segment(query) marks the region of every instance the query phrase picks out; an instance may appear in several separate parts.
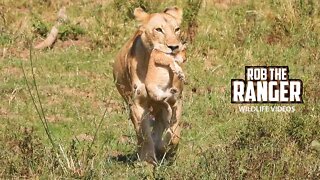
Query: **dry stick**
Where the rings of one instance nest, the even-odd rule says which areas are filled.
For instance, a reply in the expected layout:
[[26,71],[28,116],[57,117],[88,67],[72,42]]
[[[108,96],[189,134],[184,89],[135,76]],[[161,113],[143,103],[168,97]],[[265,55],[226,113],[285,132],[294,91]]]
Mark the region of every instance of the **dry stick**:
[[50,47],[52,47],[57,38],[58,34],[58,29],[60,25],[67,21],[66,9],[67,8],[63,7],[59,10],[58,15],[57,21],[56,23],[52,28],[49,34],[48,34],[46,39],[35,46],[35,49],[42,49]]
[[107,110],[108,107],[106,107],[104,112],[102,118],[101,118],[97,128],[96,129],[93,140],[92,141],[88,149],[88,152],[90,152],[93,145],[96,139],[98,131],[100,128],[105,117]]
[[[103,149],[102,149],[105,145],[107,142],[106,140],[100,147],[99,152],[96,154],[101,154]],[[110,94],[114,93],[113,92],[113,90],[112,90]],[[99,124],[101,124],[102,120],[101,119]],[[109,102],[111,101],[110,99]],[[100,127],[99,125],[98,127]],[[106,108],[107,108],[107,107],[106,106]],[[98,130],[98,129],[97,128],[97,130]],[[131,162],[132,162],[132,161],[131,160]]]
[[7,26],[7,21],[5,17],[4,13],[0,12],[0,15],[3,20],[4,26],[5,29]]
[[100,120],[95,132],[93,139],[90,145],[87,150],[87,152],[85,164],[87,166],[89,162],[89,156],[91,152],[92,147],[95,142],[97,138],[98,132],[106,115],[108,108],[109,107],[106,107],[101,119]]

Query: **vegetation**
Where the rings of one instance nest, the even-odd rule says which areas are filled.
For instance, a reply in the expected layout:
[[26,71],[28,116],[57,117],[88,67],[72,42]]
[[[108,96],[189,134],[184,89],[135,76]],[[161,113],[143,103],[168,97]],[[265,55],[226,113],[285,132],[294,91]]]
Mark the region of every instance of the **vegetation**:
[[[320,90],[320,3],[316,0],[301,0],[231,1],[218,0],[158,1],[145,0],[133,1],[70,1],[27,0],[17,1],[4,0],[0,4],[0,120],[0,177],[4,179],[11,178],[51,178],[148,179],[290,179],[320,179]],[[114,86],[111,65],[118,50],[133,34],[137,26],[131,14],[134,7],[141,6],[150,12],[159,12],[172,5],[183,7],[185,11],[183,29],[188,35],[188,59],[185,70],[189,82],[184,91],[183,129],[180,146],[174,163],[165,162],[160,166],[153,169],[135,160],[135,149],[136,139],[132,124],[128,118],[128,110]],[[290,78],[302,79],[304,86],[304,104],[295,105],[296,112],[291,113],[241,113],[237,108],[241,105],[230,104],[230,79],[243,78],[245,65],[288,65],[290,69]],[[56,20],[56,14],[61,6],[66,6],[69,22],[61,27],[59,38],[53,48],[40,51],[33,51],[30,60],[29,51],[30,40],[34,44],[44,38]]]

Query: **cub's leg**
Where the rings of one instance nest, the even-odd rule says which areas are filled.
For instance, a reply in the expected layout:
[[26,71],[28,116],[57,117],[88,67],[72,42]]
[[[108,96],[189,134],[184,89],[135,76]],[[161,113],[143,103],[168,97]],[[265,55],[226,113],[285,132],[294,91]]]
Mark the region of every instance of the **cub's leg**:
[[169,66],[173,73],[177,74],[180,80],[184,81],[185,80],[185,76],[183,72],[181,67],[179,66],[178,62],[180,62],[179,58],[177,58],[177,60],[172,56],[164,54],[165,55],[162,55],[157,52],[157,54],[155,51],[154,56],[154,61],[155,63],[160,65]]
[[166,98],[164,102],[168,112],[167,121],[168,119],[168,128],[169,126],[169,125],[176,121],[175,117],[176,111],[175,113],[176,109],[176,103],[173,104],[175,105],[171,105],[168,103],[170,100],[171,104],[172,102],[176,102],[178,97],[177,98],[178,94],[178,89],[174,87],[173,87],[169,89],[171,94],[170,96]]
[[173,108],[173,119],[175,119],[170,126],[170,128],[166,129],[166,131],[164,133],[163,144],[165,144],[167,148],[166,153],[167,151],[167,157],[173,157],[175,154],[177,150],[180,139],[180,135],[181,129],[180,124],[182,112],[182,101],[180,98],[176,103]]
[[173,73],[175,73],[181,81],[186,82],[184,73],[183,73],[182,69],[177,62],[173,62],[173,63],[169,65],[171,66],[169,66]]
[[176,100],[176,94],[178,90],[174,88],[170,88],[171,96],[168,97],[163,101],[158,102],[158,109],[160,109],[156,115],[156,120],[155,125],[153,129],[153,137],[155,144],[156,156],[161,159],[166,151],[166,147],[168,146],[168,143],[164,136],[164,132],[168,130],[170,127],[172,123],[173,125],[176,121],[176,117],[172,117],[177,115],[176,114],[176,105],[172,106],[167,102],[169,101]]

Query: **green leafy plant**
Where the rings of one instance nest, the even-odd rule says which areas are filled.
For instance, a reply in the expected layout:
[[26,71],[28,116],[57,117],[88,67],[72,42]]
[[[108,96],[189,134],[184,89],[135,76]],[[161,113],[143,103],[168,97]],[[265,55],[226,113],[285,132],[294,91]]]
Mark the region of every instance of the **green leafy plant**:
[[44,23],[43,21],[38,14],[33,13],[32,16],[32,22],[33,32],[36,34],[40,35],[42,37],[46,37],[49,31],[49,24]]

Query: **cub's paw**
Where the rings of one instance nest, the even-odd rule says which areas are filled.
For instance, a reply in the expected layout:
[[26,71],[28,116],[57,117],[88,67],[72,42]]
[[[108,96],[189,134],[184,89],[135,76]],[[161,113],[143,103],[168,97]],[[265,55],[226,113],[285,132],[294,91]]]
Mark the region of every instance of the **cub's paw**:
[[177,64],[182,64],[184,61],[183,57],[179,55],[175,57],[175,62],[179,63]]
[[176,94],[178,91],[179,90],[175,88],[171,88],[170,91],[171,94]]
[[183,73],[182,69],[179,65],[178,63],[174,62],[174,63],[170,65],[170,67],[174,74],[175,73],[176,74]]
[[178,78],[182,81],[185,82],[186,81],[185,76],[183,72],[178,72],[180,73],[177,73]]
[[189,85],[189,82],[185,80],[183,81],[184,85]]

